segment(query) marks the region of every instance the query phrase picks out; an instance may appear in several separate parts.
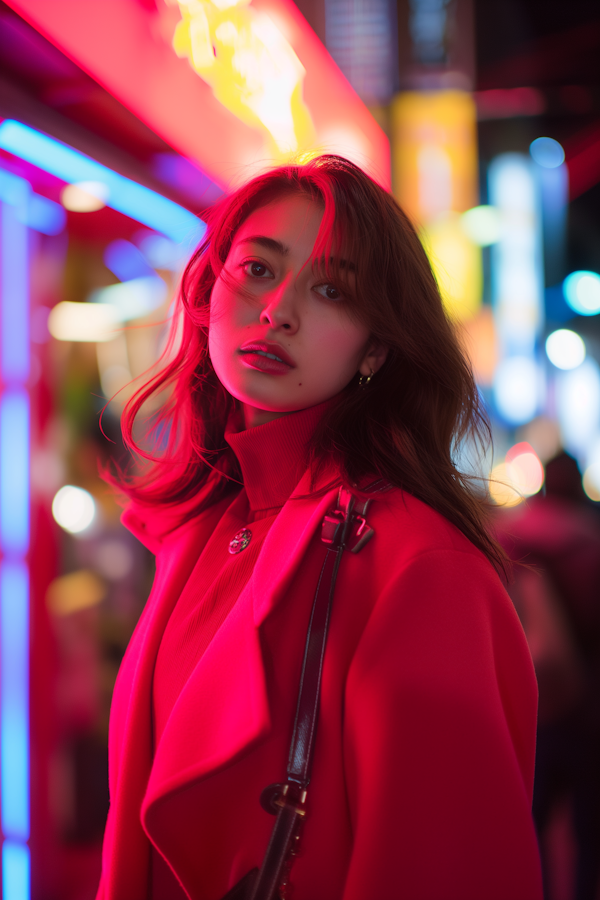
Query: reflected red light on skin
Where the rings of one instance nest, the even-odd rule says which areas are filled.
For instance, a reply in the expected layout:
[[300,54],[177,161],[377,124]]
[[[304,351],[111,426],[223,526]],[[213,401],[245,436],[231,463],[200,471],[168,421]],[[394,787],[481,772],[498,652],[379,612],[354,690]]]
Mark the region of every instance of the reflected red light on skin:
[[253,212],[238,230],[221,275],[217,280],[212,292],[209,337],[210,356],[217,375],[228,391],[242,403],[247,428],[292,412],[317,405],[337,395],[358,372],[365,375],[378,370],[385,360],[386,350],[370,342],[368,329],[350,316],[343,297],[334,284],[313,271],[310,261],[323,214],[323,207],[307,198],[297,196],[283,198]]

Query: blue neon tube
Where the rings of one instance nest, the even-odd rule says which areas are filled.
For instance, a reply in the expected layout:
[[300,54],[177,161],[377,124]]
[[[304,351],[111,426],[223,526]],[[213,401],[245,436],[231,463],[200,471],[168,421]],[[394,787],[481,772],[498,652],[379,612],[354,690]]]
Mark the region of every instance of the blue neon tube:
[[24,388],[13,388],[5,391],[0,400],[0,543],[4,555],[13,557],[26,554],[29,548],[29,397]]
[[29,799],[29,671],[28,653],[29,633],[29,582],[27,566],[25,562],[10,562],[5,560],[0,565],[0,778],[2,827],[5,837],[15,840],[25,841],[29,838],[30,822]]
[[5,120],[0,126],[0,147],[69,183],[96,181],[105,184],[109,193],[107,205],[180,243],[195,243],[200,239],[206,227],[194,214],[165,197],[117,173],[74,149],[15,120]]
[[[2,890],[4,900],[30,900],[30,854],[26,843],[30,835],[29,690],[29,570],[26,555],[29,549],[29,474],[30,408],[27,384],[30,368],[29,337],[29,242],[28,225],[31,219],[33,191],[25,179],[5,176],[1,179],[0,230],[0,371],[3,390],[0,396],[0,607],[0,814],[4,841],[2,849]],[[42,220],[48,210],[42,202]]]
[[21,219],[19,206],[1,202],[0,209],[0,371],[4,383],[26,381],[29,374],[29,286],[28,241],[27,227]]
[[0,168],[0,201],[17,207],[19,220],[34,230],[50,235],[58,234],[63,230],[66,224],[66,214],[64,208],[59,204],[32,191],[29,182],[19,176]]
[[29,900],[30,894],[30,855],[28,847],[24,845],[6,839],[2,849],[2,890],[3,900]]

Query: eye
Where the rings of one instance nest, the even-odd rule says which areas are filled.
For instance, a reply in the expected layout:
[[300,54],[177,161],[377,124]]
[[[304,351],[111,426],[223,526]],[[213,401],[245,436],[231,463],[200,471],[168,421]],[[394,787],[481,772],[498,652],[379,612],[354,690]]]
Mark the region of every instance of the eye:
[[265,264],[257,260],[249,260],[242,264],[243,271],[248,275],[255,278],[273,277],[273,273],[268,268]]
[[343,297],[340,292],[333,284],[325,283],[326,284],[316,285],[314,288],[315,291],[325,298],[334,301],[339,300]]

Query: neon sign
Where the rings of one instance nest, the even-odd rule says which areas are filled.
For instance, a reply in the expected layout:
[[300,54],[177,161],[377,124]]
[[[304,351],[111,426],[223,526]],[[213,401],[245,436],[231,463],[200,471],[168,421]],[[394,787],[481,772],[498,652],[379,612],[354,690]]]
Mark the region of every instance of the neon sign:
[[353,90],[291,0],[158,0],[154,3],[129,0],[7,0],[9,4],[81,66],[183,156],[197,163],[225,191],[265,168],[293,156],[298,160],[319,152],[340,153],[362,166],[385,188],[390,185],[390,159],[388,138]]
[[187,57],[194,71],[212,88],[214,96],[239,119],[254,127],[260,122],[267,129],[275,144],[277,155],[289,155],[310,141],[314,132],[311,117],[301,95],[305,70],[293,49],[282,33],[267,15],[257,11],[242,0],[167,0],[168,5],[178,4],[182,17],[173,35],[173,47],[179,57]]
[[460,322],[472,320],[480,308],[482,291],[482,266],[480,249],[465,230],[459,216],[477,204],[477,179],[476,110],[471,95],[455,90],[425,92],[404,92],[395,99],[392,108],[395,135],[394,154],[395,194],[407,213],[418,226],[437,278],[446,307],[453,320]]

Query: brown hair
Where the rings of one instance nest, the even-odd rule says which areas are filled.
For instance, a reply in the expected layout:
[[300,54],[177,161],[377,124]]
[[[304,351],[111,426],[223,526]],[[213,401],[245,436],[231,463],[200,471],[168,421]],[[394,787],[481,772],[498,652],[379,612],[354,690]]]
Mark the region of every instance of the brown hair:
[[[489,505],[479,479],[456,468],[456,456],[468,441],[483,449],[492,438],[471,370],[444,310],[439,289],[415,229],[396,201],[357,166],[339,156],[323,155],[302,166],[284,166],[257,177],[220,203],[209,215],[206,235],[184,272],[181,289],[182,334],[172,340],[165,365],[127,403],[122,421],[125,444],[149,463],[143,474],[120,479],[120,488],[139,502],[171,504],[190,500],[194,513],[217,501],[242,479],[236,458],[223,438],[229,412],[238,404],[218,381],[208,355],[208,325],[211,290],[222,270],[237,229],[254,210],[287,193],[301,193],[324,205],[324,214],[313,255],[333,270],[339,249],[354,264],[355,288],[347,292],[350,310],[388,350],[387,359],[366,390],[358,387],[358,376],[346,387],[332,411],[322,420],[310,444],[308,461],[315,477],[332,463],[348,487],[373,474],[416,496],[450,520],[498,567],[503,569],[505,556],[488,531]],[[160,453],[144,451],[133,438],[133,424],[144,402],[168,386],[170,397],[149,423],[149,433]],[[344,270],[332,275],[344,281]]]

